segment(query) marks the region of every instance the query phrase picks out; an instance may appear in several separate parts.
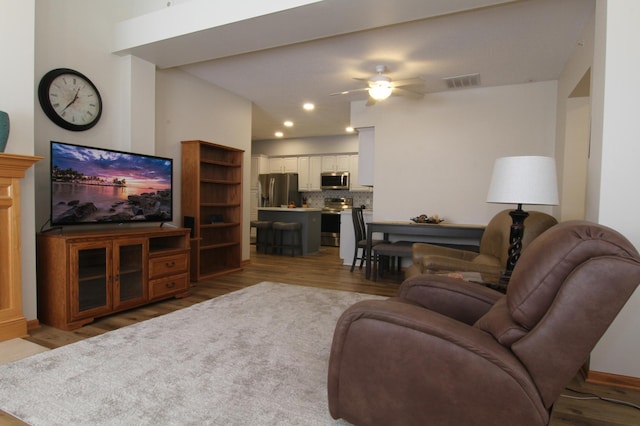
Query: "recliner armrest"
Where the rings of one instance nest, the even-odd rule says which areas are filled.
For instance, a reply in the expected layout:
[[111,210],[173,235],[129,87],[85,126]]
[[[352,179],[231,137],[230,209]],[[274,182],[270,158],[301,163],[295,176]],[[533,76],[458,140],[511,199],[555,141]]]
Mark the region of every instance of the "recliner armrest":
[[[469,261],[436,255],[427,255],[422,258],[421,269],[423,273],[465,272],[469,271],[482,273],[499,274],[503,267],[498,263],[498,259],[496,259],[494,264],[488,262],[492,259],[485,257],[487,256],[480,255],[473,261]],[[485,263],[481,262],[484,260],[488,261]]]
[[478,284],[442,275],[421,274],[407,279],[400,286],[397,297],[470,325],[474,324],[484,314],[504,295],[499,292]]

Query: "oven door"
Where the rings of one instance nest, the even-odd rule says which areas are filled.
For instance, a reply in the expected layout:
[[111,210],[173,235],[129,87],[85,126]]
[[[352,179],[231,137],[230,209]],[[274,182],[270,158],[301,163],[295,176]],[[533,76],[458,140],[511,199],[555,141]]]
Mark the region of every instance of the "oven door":
[[340,236],[341,216],[340,212],[322,212],[321,217],[321,245],[339,247],[340,243]]

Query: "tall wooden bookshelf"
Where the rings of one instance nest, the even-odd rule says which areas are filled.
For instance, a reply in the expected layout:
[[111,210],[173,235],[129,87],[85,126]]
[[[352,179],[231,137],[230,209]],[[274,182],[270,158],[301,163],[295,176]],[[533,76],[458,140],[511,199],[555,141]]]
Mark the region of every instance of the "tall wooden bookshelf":
[[191,281],[197,281],[240,270],[242,258],[242,198],[243,150],[198,140],[182,141],[182,182],[181,207],[185,227],[192,227],[193,231],[191,243]]

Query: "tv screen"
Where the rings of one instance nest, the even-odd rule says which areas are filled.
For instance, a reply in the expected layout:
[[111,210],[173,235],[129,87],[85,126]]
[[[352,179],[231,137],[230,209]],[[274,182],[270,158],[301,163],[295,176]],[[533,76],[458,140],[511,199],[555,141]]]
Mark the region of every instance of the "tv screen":
[[51,226],[86,224],[142,222],[167,222],[173,219],[172,203],[173,163],[172,159],[51,141]]

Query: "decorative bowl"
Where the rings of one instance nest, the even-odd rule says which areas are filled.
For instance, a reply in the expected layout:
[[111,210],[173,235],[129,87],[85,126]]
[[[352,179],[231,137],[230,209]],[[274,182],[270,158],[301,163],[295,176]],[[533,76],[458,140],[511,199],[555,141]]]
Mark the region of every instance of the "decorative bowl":
[[425,214],[423,214],[416,217],[409,219],[415,223],[421,223],[438,224],[444,221],[444,219],[440,219],[438,215],[429,216]]

